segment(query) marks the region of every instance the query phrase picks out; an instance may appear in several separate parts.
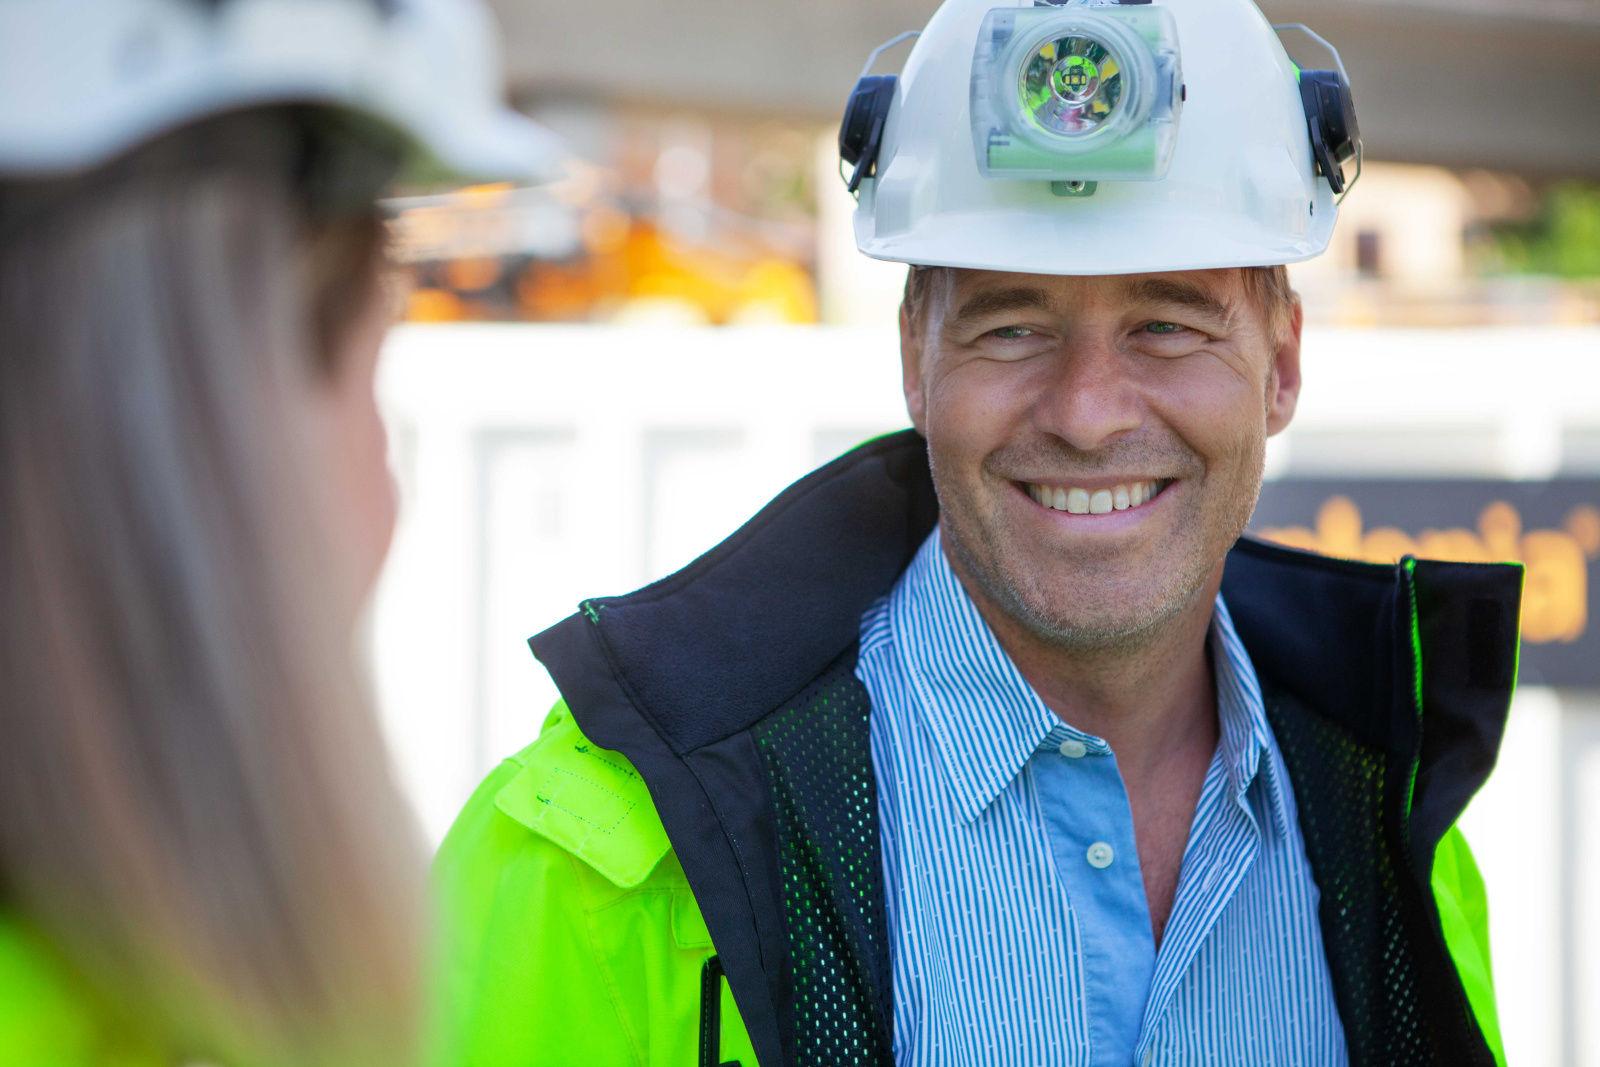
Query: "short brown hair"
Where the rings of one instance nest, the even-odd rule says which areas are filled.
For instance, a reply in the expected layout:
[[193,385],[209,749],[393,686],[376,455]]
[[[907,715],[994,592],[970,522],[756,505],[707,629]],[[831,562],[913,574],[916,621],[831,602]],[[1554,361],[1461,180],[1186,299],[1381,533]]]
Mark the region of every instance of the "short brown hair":
[[[1242,268],[1244,288],[1249,299],[1266,314],[1270,333],[1275,336],[1287,327],[1298,298],[1290,283],[1286,267],[1276,266]],[[912,265],[908,271],[903,298],[903,308],[913,321],[919,320],[924,311],[936,280],[940,279],[949,268]]]
[[1243,268],[1242,279],[1247,296],[1266,316],[1270,336],[1277,337],[1288,327],[1299,297],[1292,287],[1286,267],[1282,265]]

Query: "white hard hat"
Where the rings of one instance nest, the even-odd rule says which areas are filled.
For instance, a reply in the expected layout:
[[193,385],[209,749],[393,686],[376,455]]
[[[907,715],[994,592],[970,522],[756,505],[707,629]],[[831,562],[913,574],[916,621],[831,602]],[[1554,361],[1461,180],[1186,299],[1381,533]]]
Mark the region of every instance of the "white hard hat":
[[564,156],[552,134],[504,105],[497,39],[486,10],[475,0],[0,0],[0,176],[45,177],[93,168],[151,138],[201,118],[245,107],[298,103],[339,107],[378,119],[406,137],[420,156],[464,178],[549,178]]
[[921,35],[899,77],[862,75],[840,132],[841,152],[859,189],[854,225],[858,248],[873,258],[907,263],[1061,275],[1099,275],[1284,264],[1315,257],[1328,246],[1346,180],[1343,163],[1359,156],[1359,137],[1344,68],[1302,71],[1291,61],[1274,29],[1250,0],[1082,0],[946,0]]

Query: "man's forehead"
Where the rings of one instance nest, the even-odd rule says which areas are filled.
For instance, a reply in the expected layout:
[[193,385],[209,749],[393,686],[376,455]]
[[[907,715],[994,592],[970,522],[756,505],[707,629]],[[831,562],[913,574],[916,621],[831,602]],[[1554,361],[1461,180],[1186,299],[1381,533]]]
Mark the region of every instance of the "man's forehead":
[[946,268],[946,293],[955,301],[983,292],[1002,290],[1039,293],[1049,303],[1065,302],[1080,303],[1086,299],[1130,300],[1162,298],[1186,291],[1197,291],[1221,303],[1232,303],[1243,294],[1242,270],[1236,269],[1211,269],[1135,274],[1066,276],[958,268]]
[[1240,308],[1245,305],[1243,275],[1239,270],[1185,271],[1107,276],[1064,276],[956,269],[951,269],[935,282],[944,299],[934,298],[934,314],[942,330],[961,332],[1004,314],[1034,311],[1053,316],[1076,316],[1098,310],[1115,314],[1131,310],[1183,308],[1226,331],[1238,322]]

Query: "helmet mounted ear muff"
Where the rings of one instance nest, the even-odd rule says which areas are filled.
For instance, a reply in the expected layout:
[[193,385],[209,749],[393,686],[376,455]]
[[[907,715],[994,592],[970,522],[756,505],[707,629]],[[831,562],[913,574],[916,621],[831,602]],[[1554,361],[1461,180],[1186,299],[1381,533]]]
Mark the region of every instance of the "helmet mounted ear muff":
[[839,148],[842,163],[856,168],[846,180],[847,191],[854,193],[858,190],[863,179],[874,174],[887,118],[892,105],[899,77],[893,75],[873,75],[869,72],[882,53],[897,45],[920,36],[920,31],[910,31],[898,35],[879,46],[870,54],[848,102],[839,133]]
[[1334,193],[1343,194],[1348,186],[1342,164],[1357,156],[1360,146],[1360,137],[1349,82],[1337,70],[1306,70],[1301,73],[1300,90],[1306,111],[1313,152],[1319,171],[1327,178]]
[[[1303,23],[1274,25],[1276,31],[1297,30],[1310,37],[1330,54],[1334,61],[1334,69],[1304,69],[1299,71],[1299,90],[1306,115],[1313,156],[1318,173],[1327,178],[1333,193],[1342,197],[1360,176],[1363,151],[1350,82],[1337,49]],[[1356,173],[1347,180],[1342,164],[1355,159]]]
[[851,95],[839,133],[839,151],[843,162],[856,168],[847,180],[847,191],[855,193],[864,178],[873,172],[881,148],[883,131],[898,79],[896,75],[866,75],[859,80]]

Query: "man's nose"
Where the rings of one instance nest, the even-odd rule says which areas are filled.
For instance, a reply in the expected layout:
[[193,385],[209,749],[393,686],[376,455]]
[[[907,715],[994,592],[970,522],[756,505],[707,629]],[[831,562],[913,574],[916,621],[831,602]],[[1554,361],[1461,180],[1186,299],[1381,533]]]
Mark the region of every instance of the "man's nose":
[[1055,355],[1031,413],[1036,428],[1057,437],[1079,451],[1092,452],[1140,425],[1142,408],[1135,384],[1130,378],[1125,356],[1107,341],[1091,339],[1069,342]]

